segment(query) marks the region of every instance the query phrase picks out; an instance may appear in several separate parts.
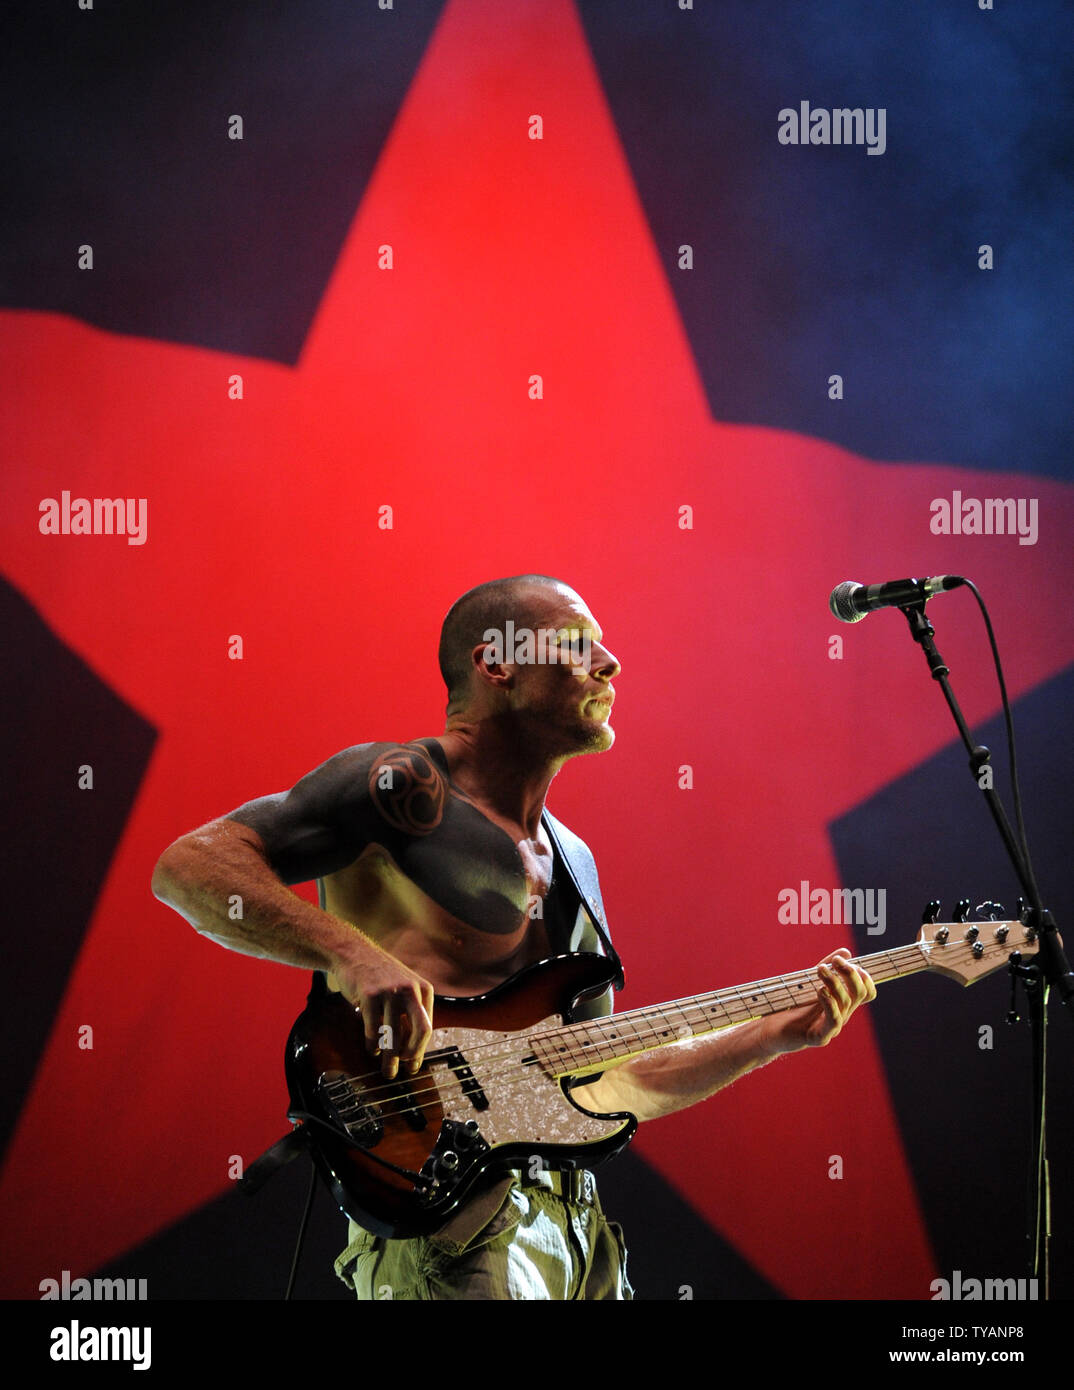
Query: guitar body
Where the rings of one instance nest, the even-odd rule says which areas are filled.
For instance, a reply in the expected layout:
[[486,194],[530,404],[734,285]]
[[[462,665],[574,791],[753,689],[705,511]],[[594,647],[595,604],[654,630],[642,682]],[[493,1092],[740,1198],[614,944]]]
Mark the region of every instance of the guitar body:
[[294,1118],[306,1123],[315,1162],[342,1210],[361,1226],[384,1237],[404,1238],[433,1232],[481,1182],[510,1167],[528,1168],[536,1155],[547,1169],[587,1167],[622,1150],[638,1126],[633,1115],[594,1116],[570,1100],[555,1067],[554,1045],[539,1036],[572,1021],[571,1011],[580,998],[601,992],[612,980],[611,962],[599,955],[573,954],[536,963],[483,996],[435,999],[434,1030],[419,1073],[387,1083],[365,1047],[364,1030],[356,1010],[338,992],[312,997],[291,1031],[284,1059]]

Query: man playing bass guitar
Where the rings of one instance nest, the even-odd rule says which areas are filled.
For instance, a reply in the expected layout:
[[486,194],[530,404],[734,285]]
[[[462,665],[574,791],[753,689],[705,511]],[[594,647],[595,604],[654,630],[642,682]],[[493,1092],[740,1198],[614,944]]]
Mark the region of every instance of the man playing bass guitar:
[[[547,576],[525,575],[481,585],[460,597],[444,620],[438,657],[448,691],[447,726],[438,738],[354,746],[329,759],[285,793],[261,797],[174,842],[158,861],[152,889],[205,935],[231,949],[317,971],[359,1012],[369,1054],[377,1057],[385,1083],[418,1074],[435,1027],[434,997],[484,995],[538,960],[584,948],[613,957],[591,859],[584,845],[548,815],[544,802],[553,778],[569,758],[610,748],[613,681],[621,670],[579,594]],[[335,1268],[359,1298],[484,1299],[631,1298],[620,1230],[602,1214],[592,1175],[523,1163],[478,1186],[434,1231],[394,1240],[350,1222],[350,1243]],[[875,996],[873,981],[841,950],[816,969],[816,996],[807,1004],[640,1055],[579,1079],[570,1097],[596,1115],[629,1112],[643,1122],[692,1105],[781,1054],[830,1042],[859,1005]],[[319,879],[321,908],[295,896],[286,885]],[[231,920],[227,902],[238,893],[244,904],[242,920]],[[610,1013],[610,989],[588,1009]]]

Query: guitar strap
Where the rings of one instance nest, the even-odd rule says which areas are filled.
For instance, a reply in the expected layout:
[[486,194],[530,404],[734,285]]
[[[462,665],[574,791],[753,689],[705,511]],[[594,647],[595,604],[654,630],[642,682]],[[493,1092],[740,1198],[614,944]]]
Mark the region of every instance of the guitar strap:
[[[623,988],[624,972],[609,933],[593,854],[582,840],[545,808],[542,821],[553,847],[554,857],[563,868],[576,900],[572,922],[569,894],[560,899],[557,886],[557,898],[567,920],[566,940],[553,943],[558,950],[568,952],[593,951],[607,957],[615,970],[614,987],[617,991]],[[448,775],[448,763],[443,748],[435,737],[414,740],[427,751],[442,772]],[[601,1012],[611,1012],[610,996],[608,1007]],[[319,880],[319,890],[323,901],[323,888]]]
[[614,989],[621,990],[624,982],[623,967],[611,940],[599,886],[595,862],[587,845],[546,809],[543,814],[543,822],[554,849],[578,900],[578,904],[592,929],[593,941],[586,940],[588,934],[584,929],[579,933],[577,926],[567,946],[569,950],[587,949],[595,945],[600,954],[606,955],[615,968]]

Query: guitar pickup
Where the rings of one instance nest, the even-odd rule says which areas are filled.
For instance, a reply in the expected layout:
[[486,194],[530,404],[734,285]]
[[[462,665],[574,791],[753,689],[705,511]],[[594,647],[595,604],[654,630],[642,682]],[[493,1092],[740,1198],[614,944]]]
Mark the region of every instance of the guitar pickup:
[[439,1050],[433,1054],[427,1055],[426,1061],[444,1065],[458,1078],[464,1096],[469,1100],[475,1110],[483,1111],[489,1109],[489,1101],[480,1083],[474,1075],[464,1056],[456,1046]]
[[392,1098],[395,1103],[395,1114],[402,1117],[411,1129],[415,1131],[420,1131],[426,1128],[428,1123],[422,1108],[417,1102],[410,1082],[398,1081],[394,1084],[399,1095]]

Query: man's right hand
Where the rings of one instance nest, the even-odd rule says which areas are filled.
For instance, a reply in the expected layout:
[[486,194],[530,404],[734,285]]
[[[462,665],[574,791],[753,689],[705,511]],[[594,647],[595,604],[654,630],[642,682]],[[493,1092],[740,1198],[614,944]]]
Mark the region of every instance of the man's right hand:
[[342,962],[335,965],[332,972],[343,994],[359,1011],[363,1023],[367,1050],[381,1059],[381,1070],[386,1079],[395,1079],[402,1063],[408,1075],[414,1075],[421,1066],[425,1050],[431,1037],[434,990],[430,983],[384,952],[379,952],[380,959],[371,960],[365,952],[360,962]]
[[[394,1079],[402,1065],[411,1075],[419,1069],[431,1035],[434,992],[430,984],[351,925],[295,895],[288,885],[328,875],[356,861],[381,823],[367,793],[369,744],[337,754],[298,782],[290,791],[261,798],[180,838],[164,851],[154,871],[153,891],[206,936],[231,949],[308,969],[330,971],[343,994],[361,1013],[367,1048],[380,1061],[385,1078]],[[244,911],[234,921],[229,907],[237,895]]]

